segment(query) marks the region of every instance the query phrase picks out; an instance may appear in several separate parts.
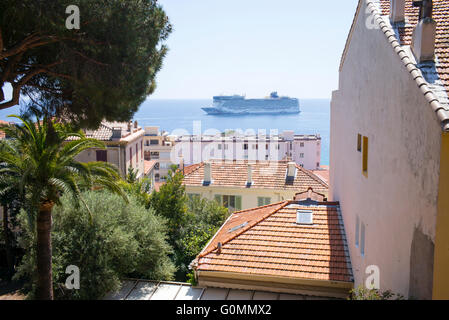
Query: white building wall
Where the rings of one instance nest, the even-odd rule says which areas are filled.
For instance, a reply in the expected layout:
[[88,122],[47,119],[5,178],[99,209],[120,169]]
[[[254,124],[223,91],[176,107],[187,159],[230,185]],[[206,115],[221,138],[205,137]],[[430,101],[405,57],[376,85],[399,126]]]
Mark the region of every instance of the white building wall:
[[[433,274],[426,271],[433,262],[433,244],[436,222],[441,129],[435,115],[411,76],[381,30],[366,28],[366,22],[370,18],[367,14],[363,2],[340,74],[339,90],[333,93],[331,106],[330,199],[340,201],[341,208],[347,234],[355,279],[355,286],[364,285],[366,266],[375,265],[379,267],[381,290],[390,289],[405,296],[428,296]],[[357,150],[357,134],[369,137],[368,176],[362,175],[362,155]],[[365,227],[365,256],[355,244],[357,215]]]
[[[183,157],[185,165],[189,165],[213,159],[240,160],[268,160],[277,161],[285,159],[287,156],[291,156],[294,161],[308,170],[313,170],[318,169],[320,162],[321,156],[320,152],[321,148],[321,139],[308,139],[291,141],[292,145],[290,150],[290,141],[279,140],[259,141],[248,139],[248,141],[242,140],[233,141],[232,139],[219,140],[208,139],[201,141],[197,141],[184,138],[176,141],[171,158],[173,163],[176,163],[181,155]],[[249,145],[247,149],[243,148],[245,144]],[[268,150],[266,146],[268,143]]]

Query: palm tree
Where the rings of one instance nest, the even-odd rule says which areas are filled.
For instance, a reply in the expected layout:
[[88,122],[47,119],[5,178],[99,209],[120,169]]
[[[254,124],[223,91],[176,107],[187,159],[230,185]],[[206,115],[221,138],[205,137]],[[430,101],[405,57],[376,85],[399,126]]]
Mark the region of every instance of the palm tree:
[[42,121],[39,121],[40,114],[34,113],[38,121],[34,122],[29,114],[21,117],[16,115],[10,116],[20,120],[23,124],[11,126],[0,127],[10,139],[3,140],[0,146],[0,163],[2,167],[0,174],[5,174],[16,177],[17,188],[25,198],[29,208],[30,221],[34,224],[36,232],[36,249],[37,271],[36,299],[53,299],[51,227],[52,221],[52,210],[54,206],[60,203],[60,198],[63,193],[71,194],[75,202],[86,205],[82,198],[81,191],[86,188],[105,187],[123,196],[126,201],[127,197],[117,183],[120,179],[117,168],[110,164],[103,162],[82,163],[75,160],[76,156],[85,150],[91,148],[105,149],[104,144],[98,140],[86,138],[82,132],[70,132],[70,126],[56,123],[48,116],[44,116]]

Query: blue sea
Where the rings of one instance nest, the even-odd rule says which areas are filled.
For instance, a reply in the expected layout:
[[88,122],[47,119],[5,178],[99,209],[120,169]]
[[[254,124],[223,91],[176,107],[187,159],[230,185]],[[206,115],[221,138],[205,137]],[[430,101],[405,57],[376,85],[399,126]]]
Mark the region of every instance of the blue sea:
[[[294,115],[266,115],[224,116],[208,115],[200,108],[212,105],[212,100],[164,100],[148,99],[141,106],[139,110],[134,116],[134,120],[137,120],[140,126],[159,126],[161,130],[164,130],[170,133],[183,131],[190,134],[194,133],[194,126],[197,131],[200,125],[202,134],[209,131],[217,130],[221,132],[228,130],[239,130],[256,133],[260,130],[265,130],[266,134],[270,134],[271,130],[276,130],[280,133],[285,130],[294,130],[296,134],[320,134],[322,138],[322,155],[321,162],[324,166],[329,164],[330,106],[330,100],[322,99],[300,99],[300,103],[301,113]],[[14,107],[6,110],[0,110],[0,120],[8,120],[7,115],[18,112],[18,108]]]

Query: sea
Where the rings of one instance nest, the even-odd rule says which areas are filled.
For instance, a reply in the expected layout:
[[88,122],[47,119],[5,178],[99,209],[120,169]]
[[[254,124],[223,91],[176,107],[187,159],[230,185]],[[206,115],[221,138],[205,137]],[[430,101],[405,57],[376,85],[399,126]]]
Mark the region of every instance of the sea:
[[[200,108],[212,106],[212,99],[196,100],[162,100],[148,98],[140,107],[138,111],[134,116],[134,120],[138,121],[139,126],[159,126],[161,131],[165,131],[171,134],[189,134],[223,132],[230,130],[239,131],[246,133],[281,133],[285,130],[292,130],[297,134],[318,134],[322,137],[321,165],[329,165],[330,110],[330,99],[300,99],[300,113],[292,115],[283,114],[275,115],[208,115]],[[6,116],[19,112],[18,106],[4,110],[0,110],[0,120],[11,121]]]

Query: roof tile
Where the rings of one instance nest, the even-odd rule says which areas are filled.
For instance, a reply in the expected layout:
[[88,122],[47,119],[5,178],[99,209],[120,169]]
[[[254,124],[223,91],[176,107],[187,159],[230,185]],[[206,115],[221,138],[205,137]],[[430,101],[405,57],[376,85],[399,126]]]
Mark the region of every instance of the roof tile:
[[[353,282],[353,278],[348,250],[338,204],[325,202],[318,202],[312,205],[306,205],[301,202],[291,202],[286,201],[253,209],[237,212],[231,215],[209,244],[196,259],[196,270],[230,272],[263,275],[272,275],[313,280],[323,280]],[[296,213],[298,209],[312,210],[314,217],[314,225],[296,225]],[[232,232],[228,231],[247,221],[247,226]],[[218,252],[218,242],[222,242],[221,253]]]

